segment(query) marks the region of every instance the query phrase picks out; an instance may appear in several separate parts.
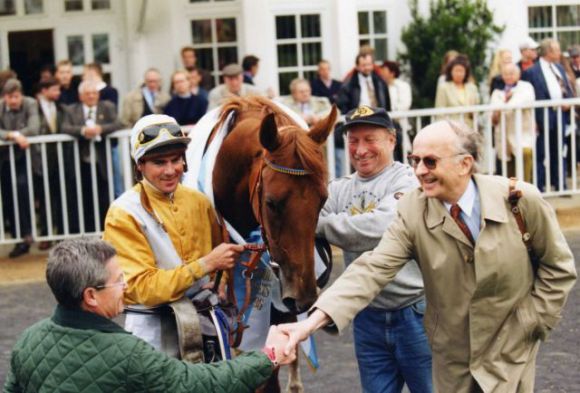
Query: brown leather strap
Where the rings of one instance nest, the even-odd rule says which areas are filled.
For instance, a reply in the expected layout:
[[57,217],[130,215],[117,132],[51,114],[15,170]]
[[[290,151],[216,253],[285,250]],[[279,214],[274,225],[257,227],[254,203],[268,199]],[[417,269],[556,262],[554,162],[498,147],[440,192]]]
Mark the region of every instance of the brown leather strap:
[[513,177],[509,179],[509,193],[508,200],[511,206],[511,210],[514,216],[516,221],[524,243],[528,252],[533,269],[534,273],[538,270],[538,263],[537,259],[534,254],[531,239],[531,235],[527,230],[524,218],[522,213],[519,207],[518,208],[518,203],[522,196],[521,190],[517,190],[516,187],[517,179]]

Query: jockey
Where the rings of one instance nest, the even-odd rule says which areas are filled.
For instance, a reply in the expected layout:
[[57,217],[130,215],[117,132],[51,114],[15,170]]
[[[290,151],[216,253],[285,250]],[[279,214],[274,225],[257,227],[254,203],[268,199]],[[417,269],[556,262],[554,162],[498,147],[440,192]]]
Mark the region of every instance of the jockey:
[[115,247],[127,281],[124,301],[128,304],[125,328],[152,345],[157,349],[177,357],[178,353],[177,333],[173,316],[165,311],[164,305],[194,294],[210,282],[212,273],[232,268],[244,246],[221,243],[221,235],[212,206],[204,195],[180,184],[183,173],[187,170],[185,151],[190,141],[173,118],[165,115],[154,114],[143,117],[136,123],[131,132],[130,145],[137,184],[112,203],[106,217],[103,238]]

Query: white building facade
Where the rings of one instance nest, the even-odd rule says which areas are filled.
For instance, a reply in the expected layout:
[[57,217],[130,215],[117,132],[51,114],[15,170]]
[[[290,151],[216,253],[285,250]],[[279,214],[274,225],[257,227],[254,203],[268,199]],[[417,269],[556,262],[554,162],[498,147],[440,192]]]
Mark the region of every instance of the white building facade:
[[[83,63],[99,61],[112,84],[123,94],[140,84],[143,73],[149,66],[161,69],[166,84],[171,73],[180,66],[180,49],[184,46],[192,46],[197,49],[198,65],[211,71],[218,82],[221,67],[232,62],[240,63],[244,55],[253,54],[260,58],[260,71],[255,79],[257,86],[285,93],[290,80],[298,76],[310,78],[319,59],[328,59],[332,65],[334,77],[340,80],[353,65],[359,46],[367,43],[375,48],[377,60],[396,59],[397,52],[405,50],[400,40],[402,30],[411,20],[408,0],[82,0],[0,0],[0,69],[12,68],[32,79],[31,73],[50,60],[54,62],[67,58],[73,61],[75,73],[80,73]],[[553,36],[562,41],[564,48],[573,43],[580,43],[580,0],[488,0],[489,6],[494,12],[496,24],[505,24],[505,30],[491,49],[508,47],[518,60],[518,43],[529,34],[536,39]],[[418,0],[423,13],[429,9],[429,0]]]

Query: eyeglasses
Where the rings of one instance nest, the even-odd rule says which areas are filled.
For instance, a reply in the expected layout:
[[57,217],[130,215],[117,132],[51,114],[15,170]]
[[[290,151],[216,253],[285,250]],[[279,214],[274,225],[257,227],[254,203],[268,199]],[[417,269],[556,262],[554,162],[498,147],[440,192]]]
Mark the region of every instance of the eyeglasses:
[[409,154],[407,158],[410,166],[416,169],[421,161],[422,161],[426,168],[430,170],[434,170],[437,166],[438,161],[445,159],[469,154],[467,153],[460,153],[449,156],[444,157],[440,157],[429,155],[424,157],[416,156],[418,155]]
[[179,125],[171,123],[167,123],[163,124],[157,124],[151,125],[142,129],[138,137],[138,141],[140,145],[144,145],[156,139],[162,132],[166,132],[175,137],[184,137],[185,135]]
[[98,290],[106,289],[107,288],[120,286],[125,287],[127,284],[124,276],[122,276],[120,281],[108,284],[104,284],[95,286],[94,288]]

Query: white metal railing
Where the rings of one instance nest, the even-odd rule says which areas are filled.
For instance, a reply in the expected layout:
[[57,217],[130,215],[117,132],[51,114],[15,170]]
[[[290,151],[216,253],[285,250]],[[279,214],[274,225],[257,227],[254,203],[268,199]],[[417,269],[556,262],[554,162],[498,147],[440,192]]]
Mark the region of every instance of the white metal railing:
[[[28,203],[27,209],[31,218],[31,236],[36,241],[61,239],[79,236],[100,235],[104,226],[100,219],[97,191],[92,193],[93,211],[87,213],[83,209],[83,198],[86,191],[82,186],[78,139],[68,135],[59,134],[30,137],[29,142],[38,152],[41,165],[41,176],[34,174],[32,168],[32,147],[25,150],[27,169],[25,174],[30,196],[29,200],[18,193],[14,143],[0,141],[0,148],[8,150],[8,156],[3,165],[9,165],[11,191],[0,188],[0,245],[19,242],[22,238],[19,204]],[[540,108],[544,113],[544,128],[548,129],[548,112],[555,108],[557,119],[557,161],[550,157],[550,139],[548,133],[544,133],[544,151],[546,167],[546,175],[543,184],[539,183],[536,145],[532,146],[533,183],[543,190],[544,195],[563,195],[579,193],[576,164],[577,160],[575,135],[576,119],[570,115],[571,134],[565,134],[566,126],[562,123],[564,107],[570,107],[571,114],[580,104],[580,99],[535,102],[525,105],[484,105],[456,108],[442,108],[411,110],[391,113],[392,118],[399,121],[405,119],[410,127],[404,133],[415,132],[438,118],[472,116],[474,126],[482,133],[484,140],[483,158],[480,169],[483,173],[508,175],[506,154],[500,154],[501,158],[496,169],[496,151],[506,152],[506,134],[514,131],[516,143],[514,151],[516,177],[524,179],[524,153],[521,145],[525,111]],[[120,130],[105,137],[106,149],[106,165],[108,181],[108,203],[114,200],[115,194],[112,180],[114,176],[122,176],[124,189],[129,189],[133,184],[132,161],[130,156],[129,141],[130,130]],[[14,208],[13,235],[9,237],[3,207],[7,198],[12,198]],[[95,146],[93,142],[90,147],[90,174],[93,191],[97,189],[97,164]],[[335,174],[335,151],[333,135],[328,138],[327,147],[328,166],[331,179]],[[498,125],[501,137],[500,146],[494,146],[491,117],[494,111],[501,111]],[[46,214],[41,219],[47,229],[41,234],[36,224],[38,217],[35,201],[42,200]],[[119,152],[121,173],[113,173],[112,154],[112,140],[118,140],[117,148]],[[56,159],[58,170],[58,184],[49,181],[49,159]],[[60,191],[60,217],[56,217],[50,199],[57,194],[55,187]],[[515,116],[515,130],[508,130],[506,126],[506,114],[510,110]],[[557,165],[558,182],[555,188],[551,186],[551,165]],[[92,232],[85,231],[87,215],[92,215],[95,226]],[[564,165],[565,146],[568,147],[568,162],[572,162],[569,173],[565,178],[566,169]],[[348,149],[344,150],[344,173],[348,172],[350,168]],[[78,217],[78,230],[71,229],[71,216]],[[73,154],[65,155],[63,149],[66,144],[72,146]],[[56,146],[56,158],[48,154],[49,146]],[[410,145],[406,142],[403,146],[403,158],[410,151]],[[53,229],[57,219],[63,224],[58,233]],[[71,207],[70,192],[77,195]],[[44,198],[39,198],[41,192]]]

